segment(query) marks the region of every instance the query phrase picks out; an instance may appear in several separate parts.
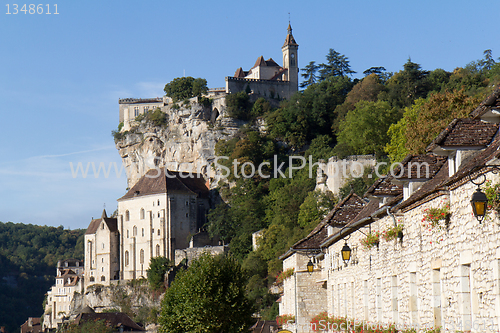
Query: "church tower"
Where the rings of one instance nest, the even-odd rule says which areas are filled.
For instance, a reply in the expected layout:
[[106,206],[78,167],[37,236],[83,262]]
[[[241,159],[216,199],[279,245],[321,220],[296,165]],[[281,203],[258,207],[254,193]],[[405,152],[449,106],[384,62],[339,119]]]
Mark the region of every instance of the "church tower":
[[284,45],[282,46],[283,58],[283,67],[288,70],[285,76],[285,80],[290,81],[290,95],[299,90],[298,89],[298,78],[299,74],[298,61],[298,45],[295,40],[292,34],[292,28],[289,22],[287,36]]

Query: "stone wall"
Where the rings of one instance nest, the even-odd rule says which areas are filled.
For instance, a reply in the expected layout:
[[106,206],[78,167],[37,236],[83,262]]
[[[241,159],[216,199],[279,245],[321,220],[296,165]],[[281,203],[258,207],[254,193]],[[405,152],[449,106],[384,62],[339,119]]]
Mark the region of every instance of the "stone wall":
[[220,97],[215,100],[212,108],[205,108],[201,105],[196,103],[196,99],[191,99],[189,106],[180,104],[177,110],[171,103],[160,109],[167,114],[167,125],[163,127],[155,126],[145,121],[140,123],[131,122],[131,127],[124,137],[115,143],[122,160],[127,176],[129,189],[150,169],[166,167],[170,170],[175,171],[197,172],[203,174],[206,180],[211,180],[210,185],[215,187],[219,176],[211,167],[216,158],[215,153],[215,145],[220,139],[231,139],[243,123],[225,116],[224,98]]
[[[500,226],[498,217],[491,213],[490,220],[480,224],[472,214],[470,199],[476,186],[468,182],[449,192],[413,208],[401,212],[395,216],[397,223],[404,224],[404,241],[395,240],[387,241],[381,239],[379,245],[368,250],[362,248],[361,241],[370,230],[382,232],[394,224],[393,216],[386,216],[351,234],[348,243],[353,251],[352,258],[347,268],[340,259],[340,252],[345,240],[338,241],[327,248],[325,256],[320,264],[327,279],[326,290],[326,309],[331,316],[344,316],[360,320],[420,327],[442,326],[452,332],[456,330],[479,332],[489,332],[494,324],[497,332],[500,315]],[[448,226],[441,220],[442,230],[427,227],[422,221],[426,209],[444,206],[449,200],[451,215]],[[281,313],[293,312],[294,294],[290,282],[286,282]],[[284,263],[284,268],[302,263],[287,259]],[[316,295],[317,289],[312,286],[302,292]],[[310,317],[319,313],[317,309],[309,313]],[[323,296],[317,296],[317,301],[321,301]],[[489,173],[488,178],[494,177]]]
[[[365,168],[373,168],[376,164],[376,160],[374,156],[370,155],[360,155],[358,156],[349,156],[344,159],[339,159],[335,156],[331,157],[327,162],[320,160],[318,164],[316,183],[316,190],[325,191],[329,190],[338,196],[341,188],[351,179],[361,177]],[[375,172],[367,177],[376,177]]]

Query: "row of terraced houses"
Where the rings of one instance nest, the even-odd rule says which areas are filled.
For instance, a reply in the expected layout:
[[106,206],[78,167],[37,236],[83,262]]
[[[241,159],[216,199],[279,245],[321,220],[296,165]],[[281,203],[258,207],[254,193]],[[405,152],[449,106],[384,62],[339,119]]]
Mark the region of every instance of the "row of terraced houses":
[[[413,327],[417,329],[440,327],[447,331],[498,332],[500,323],[500,220],[493,208],[481,222],[476,218],[471,207],[471,199],[478,186],[494,188],[500,181],[494,165],[500,165],[500,139],[498,131],[500,120],[500,86],[465,119],[456,119],[433,140],[424,155],[409,155],[389,176],[378,179],[362,197],[352,193],[339,202],[308,236],[295,243],[282,257],[284,271],[290,273],[281,286],[283,296],[278,300],[280,315],[290,319],[287,328],[295,332],[328,331],[327,320],[312,326],[311,321],[320,314],[330,317],[348,317],[352,323],[393,323],[400,327]],[[341,256],[341,251],[346,244],[351,250],[350,260],[346,263]],[[314,264],[311,274],[306,268]],[[424,170],[412,167],[425,165]]]

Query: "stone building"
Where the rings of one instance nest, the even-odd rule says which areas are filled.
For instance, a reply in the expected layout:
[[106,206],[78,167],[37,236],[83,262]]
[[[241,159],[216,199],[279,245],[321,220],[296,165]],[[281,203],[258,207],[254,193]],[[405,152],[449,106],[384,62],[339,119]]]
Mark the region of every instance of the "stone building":
[[251,91],[255,94],[269,98],[288,99],[298,90],[298,78],[299,74],[298,59],[298,45],[293,36],[290,23],[288,26],[286,39],[282,48],[283,66],[278,65],[271,57],[265,61],[263,56],[259,57],[253,67],[249,71],[244,71],[241,67],[237,69],[233,77],[226,77],[226,93],[236,93],[240,91]]
[[83,291],[84,285],[83,281],[84,269],[83,261],[75,259],[60,260],[57,265],[55,283],[47,293],[46,303],[43,318],[43,330],[48,329],[54,329],[58,327],[69,314],[71,311],[71,304],[75,292],[80,293]]
[[118,253],[120,242],[116,218],[108,218],[104,209],[101,218],[92,220],[85,234],[85,285],[96,283],[105,285],[109,285],[111,280],[117,280],[119,277],[119,253]]
[[[298,91],[299,71],[298,60],[298,45],[293,36],[291,26],[289,23],[285,41],[281,49],[282,53],[283,65],[281,66],[271,58],[265,61],[263,56],[259,57],[253,67],[249,71],[244,71],[241,67],[236,70],[234,76],[229,76],[225,78],[226,86],[222,88],[212,88],[208,90],[206,96],[212,99],[212,122],[222,113],[225,107],[225,96],[230,93],[236,93],[242,91],[249,91],[256,95],[278,100],[290,98],[294,93]],[[157,97],[153,98],[127,98],[119,99],[119,122],[124,124],[123,130],[129,130],[131,122],[138,116],[154,109],[159,108],[165,111],[165,107],[173,104],[172,100],[167,97]]]
[[[342,229],[325,231],[321,223],[302,243],[310,244],[306,251],[293,246],[284,257],[284,268],[294,268],[296,272],[304,272],[309,259],[316,265],[313,274],[299,273],[285,281],[279,315],[294,314],[300,332],[311,332],[310,320],[321,312],[327,312],[329,316],[374,323],[396,323],[400,328],[413,327],[417,329],[441,327],[446,331],[498,332],[500,323],[500,236],[498,211],[490,210],[487,218],[481,222],[473,215],[470,200],[477,187],[470,179],[478,183],[487,180],[499,185],[500,177],[490,165],[498,165],[500,154],[500,137],[498,130],[500,103],[500,86],[468,118],[453,121],[431,144],[426,155],[408,156],[390,176],[378,180],[364,195],[369,201],[356,216],[344,216]],[[346,243],[352,249],[351,257],[347,264],[341,259],[341,250]],[[378,232],[380,238],[367,244],[367,235],[375,236]],[[301,278],[310,280],[309,284],[301,284]],[[402,226],[402,232],[398,234],[396,226]],[[325,324],[320,330],[327,331]]]
[[[201,175],[170,171],[158,168],[150,170],[122,197],[118,201],[118,218],[108,218],[105,211],[100,219],[93,219],[85,233],[85,287],[95,283],[108,285],[114,280],[128,280],[146,277],[151,257],[163,256],[175,261],[175,249],[185,249],[190,247],[190,241],[194,235],[198,234],[206,222],[206,213],[209,207],[208,189]],[[225,249],[215,249],[219,252]]]

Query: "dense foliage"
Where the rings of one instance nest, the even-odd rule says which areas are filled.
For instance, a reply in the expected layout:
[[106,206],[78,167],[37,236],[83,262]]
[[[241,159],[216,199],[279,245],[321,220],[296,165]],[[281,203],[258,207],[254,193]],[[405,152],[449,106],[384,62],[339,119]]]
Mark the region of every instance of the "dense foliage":
[[165,85],[164,90],[167,96],[172,98],[174,102],[178,101],[182,101],[196,96],[202,96],[202,94],[206,93],[208,89],[206,80],[201,78],[194,78],[189,76],[187,77],[176,78],[169,83]]
[[[335,155],[340,158],[360,154],[374,154],[379,161],[399,162],[409,153],[422,153],[433,138],[455,117],[466,117],[492,90],[500,81],[500,63],[494,60],[490,50],[485,51],[483,59],[472,62],[451,72],[440,69],[426,70],[409,58],[397,73],[387,72],[383,66],[374,66],[364,71],[365,77],[361,79],[351,79],[352,71],[347,57],[332,49],[326,55],[326,62],[318,65],[312,60],[302,69],[303,89],[274,109],[262,101],[252,103],[248,90],[227,97],[230,115],[249,122],[234,139],[217,143],[216,155],[228,157],[218,163],[228,168],[227,183],[220,183],[219,191],[222,200],[209,214],[208,230],[213,235],[220,235],[236,258],[240,260],[249,280],[245,289],[264,319],[273,320],[277,314],[275,296],[267,291],[282,268],[280,257],[298,240],[310,232],[339,199],[330,193],[314,192],[316,168],[297,170],[289,177],[290,166],[296,167],[301,164],[297,157],[311,158],[312,163]],[[340,190],[340,197],[344,197],[352,191],[362,195],[375,179],[368,176],[371,170],[365,170],[363,177],[353,179]],[[269,161],[262,169],[264,174],[245,178],[240,169],[233,170],[233,161],[240,163],[250,162],[257,166]],[[266,133],[251,130],[255,117],[264,117],[267,127]],[[252,233],[259,231],[258,248],[252,252]],[[244,172],[248,175],[250,170],[246,168]]]
[[160,332],[176,333],[197,332],[209,333],[230,332],[247,332],[252,320],[253,307],[245,292],[246,279],[240,265],[236,259],[225,254],[214,256],[206,254],[195,260],[187,270],[179,272],[171,286],[167,290],[163,299],[160,320]]
[[83,259],[83,238],[84,230],[66,230],[62,227],[53,227],[10,223],[0,223],[0,326],[6,326],[9,331],[13,332],[18,330],[20,325],[26,321],[28,317],[40,317],[43,312],[42,305],[45,294],[54,283],[57,261],[70,258]]
[[173,262],[167,258],[162,256],[154,257],[150,259],[149,269],[147,271],[147,279],[152,290],[160,291],[164,291],[165,287],[164,280],[165,274],[170,268],[174,266]]

